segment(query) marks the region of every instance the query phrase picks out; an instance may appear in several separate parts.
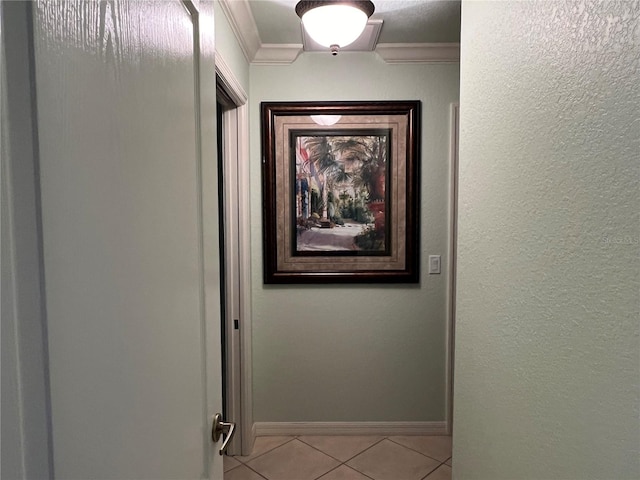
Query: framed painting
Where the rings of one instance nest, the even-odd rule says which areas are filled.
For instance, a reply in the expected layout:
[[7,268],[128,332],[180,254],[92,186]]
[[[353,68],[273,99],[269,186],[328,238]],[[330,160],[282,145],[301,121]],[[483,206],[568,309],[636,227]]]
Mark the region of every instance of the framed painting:
[[419,283],[419,218],[418,211],[419,199],[420,101],[380,101],[373,102],[266,102],[261,105],[263,172],[263,216],[264,282],[268,284],[308,283]]

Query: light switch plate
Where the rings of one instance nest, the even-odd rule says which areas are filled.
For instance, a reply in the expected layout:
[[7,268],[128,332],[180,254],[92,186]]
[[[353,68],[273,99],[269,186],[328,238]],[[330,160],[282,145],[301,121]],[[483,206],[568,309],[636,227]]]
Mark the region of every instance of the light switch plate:
[[429,262],[428,266],[429,274],[440,274],[441,272],[441,256],[439,255],[429,255]]

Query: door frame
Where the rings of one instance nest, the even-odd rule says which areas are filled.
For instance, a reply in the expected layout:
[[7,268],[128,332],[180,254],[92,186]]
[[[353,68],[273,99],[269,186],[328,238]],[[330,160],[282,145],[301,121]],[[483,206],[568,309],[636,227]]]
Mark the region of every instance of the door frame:
[[52,434],[47,327],[41,225],[41,211],[35,79],[35,66],[32,27],[33,6],[31,2],[1,2],[0,7],[0,103],[1,107],[0,136],[0,171],[2,269],[2,436],[5,442],[3,446],[2,473],[11,478],[53,478],[53,441]]
[[[249,150],[248,96],[220,53],[216,51],[215,63],[216,75],[219,80],[219,87],[232,105],[222,113],[223,135],[222,160],[225,174],[223,190],[225,208],[224,231],[227,257],[225,269],[227,316],[225,321],[226,383],[226,410],[229,421],[235,422],[237,427],[236,439],[232,441],[227,450],[230,455],[250,455],[255,439],[255,428],[253,424],[251,334],[252,321],[251,304],[250,195],[248,186],[250,181]],[[236,320],[239,328],[235,328]]]
[[459,145],[459,102],[450,104],[450,196],[449,213],[450,223],[449,230],[450,234],[448,255],[450,260],[448,290],[448,313],[446,373],[446,424],[447,434],[451,436],[453,428],[454,369],[455,349],[456,290],[457,262],[457,226],[458,204],[458,179]]

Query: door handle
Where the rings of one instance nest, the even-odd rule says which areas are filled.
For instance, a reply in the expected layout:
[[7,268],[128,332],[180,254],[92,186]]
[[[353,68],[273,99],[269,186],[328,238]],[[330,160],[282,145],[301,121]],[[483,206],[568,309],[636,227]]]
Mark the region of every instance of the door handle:
[[232,422],[226,422],[222,421],[222,416],[219,412],[213,416],[212,435],[212,439],[214,443],[218,442],[222,434],[225,434],[225,438],[219,451],[219,454],[222,455],[225,451],[235,432],[236,425]]

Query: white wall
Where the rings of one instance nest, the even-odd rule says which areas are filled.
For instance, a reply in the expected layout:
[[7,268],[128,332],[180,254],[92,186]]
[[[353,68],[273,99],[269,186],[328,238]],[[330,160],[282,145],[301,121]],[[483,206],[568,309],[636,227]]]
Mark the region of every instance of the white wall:
[[640,479],[638,409],[640,369],[639,318],[640,263],[639,190],[640,157],[639,2],[532,1],[524,2],[464,2],[462,15],[461,110],[459,245],[454,418],[454,479]]
[[[449,126],[450,104],[458,100],[459,65],[388,65],[374,53],[343,53],[335,57],[323,53],[302,55],[290,66],[250,66],[251,127],[252,256],[253,262],[253,330],[254,418],[256,422],[323,421],[445,421],[445,384],[447,308],[449,201]],[[422,104],[422,129],[420,234],[421,285],[360,285],[264,286],[262,280],[262,207],[260,123],[259,107],[261,101],[344,100],[420,100]],[[426,265],[427,254],[443,254],[443,275],[428,275]]]

